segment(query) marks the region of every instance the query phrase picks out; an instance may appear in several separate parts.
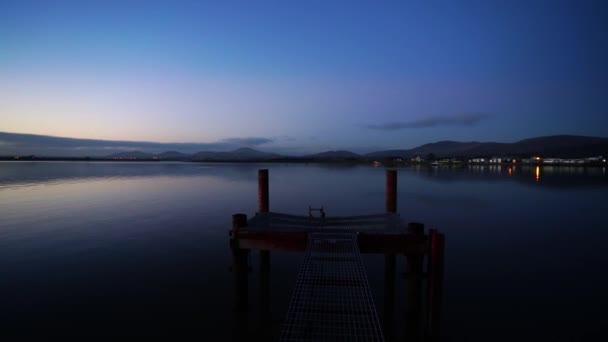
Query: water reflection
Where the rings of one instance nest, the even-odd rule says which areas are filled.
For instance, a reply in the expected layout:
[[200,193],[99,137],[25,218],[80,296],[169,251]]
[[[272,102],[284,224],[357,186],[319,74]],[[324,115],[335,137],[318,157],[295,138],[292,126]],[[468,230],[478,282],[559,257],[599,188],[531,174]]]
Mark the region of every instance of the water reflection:
[[[232,256],[226,242],[230,216],[236,212],[255,212],[257,165],[160,163],[0,163],[0,292],[2,337],[12,334],[22,340],[39,335],[89,335],[93,331],[112,337],[128,334],[133,336],[190,335],[202,340],[229,340],[236,331],[234,275],[228,271]],[[422,166],[399,168],[398,211],[404,220],[423,222],[447,232],[448,242],[442,329],[446,340],[485,341],[499,330],[509,340],[580,340],[583,331],[591,341],[605,338],[608,275],[597,270],[605,269],[608,261],[604,246],[608,233],[605,228],[608,179],[605,168],[540,166],[543,182],[535,182],[536,166],[516,165],[511,170],[476,166],[426,168]],[[384,211],[384,169],[367,166],[337,167],[313,165],[268,165],[274,178],[270,186],[272,211],[306,215],[308,206],[324,206],[330,216]],[[248,253],[248,317],[250,335],[267,341],[263,331],[279,331],[303,257],[300,253],[272,252],[271,272],[263,273],[259,253]],[[383,320],[393,312],[394,320],[386,319],[391,332],[404,341],[407,316],[408,277],[403,277],[404,259],[397,256],[394,275],[386,273],[385,255],[364,255],[363,259],[379,314]],[[423,278],[423,305],[427,287]]]
[[183,177],[209,176],[218,177],[235,181],[242,181],[258,168],[257,164],[206,163],[160,162],[12,162],[0,161],[0,186],[31,185],[42,183],[61,182],[77,182],[92,179],[103,179],[107,180],[118,179],[127,179],[156,177],[160,176]]
[[[528,183],[538,183],[544,187],[550,187],[566,189],[577,187],[585,187],[608,186],[608,177],[606,177],[605,168],[595,167],[567,166],[545,166],[531,165],[513,166],[505,168],[494,165],[468,165],[464,166],[459,166],[435,168],[432,171],[430,168],[420,167],[403,168],[403,170],[432,180],[438,182],[469,181],[476,182],[513,182],[525,184]],[[542,175],[543,182],[540,181]]]
[[[153,163],[147,162],[0,162],[0,188],[20,185],[27,186],[41,183],[66,182],[76,182],[87,179],[128,179],[159,176],[184,177],[211,176],[234,181],[243,181],[248,178],[260,168],[260,164],[203,163],[159,162]],[[475,181],[500,181],[505,179],[500,176],[512,176],[512,181],[526,181],[531,170],[534,181],[539,181],[541,171],[543,175],[543,186],[573,187],[586,184],[607,185],[606,168],[574,166],[512,166],[504,169],[501,165],[476,165],[431,167],[417,164],[400,169],[426,177],[432,176],[434,180],[447,181],[464,178]],[[291,164],[294,169],[326,170],[330,172],[345,172],[365,169],[381,171],[385,168],[374,168],[367,165],[299,164]],[[290,164],[278,164],[274,167],[287,168]],[[486,175],[489,177],[476,177],[479,175]]]

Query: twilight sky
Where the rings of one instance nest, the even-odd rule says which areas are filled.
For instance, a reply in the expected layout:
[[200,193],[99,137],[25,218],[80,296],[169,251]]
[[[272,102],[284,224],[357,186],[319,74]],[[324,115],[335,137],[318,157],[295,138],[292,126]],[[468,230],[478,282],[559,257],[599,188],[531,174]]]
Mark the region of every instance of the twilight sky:
[[555,134],[608,136],[608,1],[368,1],[241,1],[24,1],[0,0],[0,132],[27,133],[86,139],[202,143],[205,147],[230,142],[254,142],[257,149],[287,153],[317,152],[330,149],[349,149],[360,153],[389,148],[407,148],[440,140],[513,141],[528,137]]

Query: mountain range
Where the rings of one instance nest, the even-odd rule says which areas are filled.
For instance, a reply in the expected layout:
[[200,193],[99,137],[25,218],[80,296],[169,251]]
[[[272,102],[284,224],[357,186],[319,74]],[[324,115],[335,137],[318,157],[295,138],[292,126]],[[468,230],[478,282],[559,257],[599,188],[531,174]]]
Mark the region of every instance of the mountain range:
[[555,157],[584,157],[608,154],[608,138],[567,135],[557,135],[526,139],[512,143],[484,142],[470,142],[442,141],[426,144],[410,149],[386,150],[363,154],[358,154],[347,150],[328,151],[296,157],[258,151],[250,148],[242,148],[227,152],[219,152],[203,151],[191,155],[172,151],[155,155],[142,153],[138,151],[117,153],[109,157],[153,158],[177,160],[181,159],[198,160],[267,160],[284,158],[312,160],[354,160],[365,159],[410,158],[416,156],[426,157],[431,154],[437,158],[448,157],[461,157],[526,156],[539,155]]
[[432,154],[438,157],[471,157],[512,156],[528,156],[537,155],[557,157],[578,157],[591,156],[608,153],[608,138],[567,135],[555,135],[526,139],[512,143],[482,142],[467,142],[443,141],[422,145],[413,149],[380,151],[367,154],[368,158],[379,158],[396,157],[407,158],[418,155],[423,156]]
[[[109,159],[144,159],[167,160],[220,161],[231,161],[298,160],[317,160],[330,161],[353,160],[368,160],[398,158],[406,159],[415,156],[427,157],[432,154],[435,158],[454,157],[460,158],[502,156],[527,157],[534,155],[539,155],[549,157],[587,157],[601,155],[608,156],[608,138],[568,135],[555,135],[526,139],[511,143],[442,141],[426,144],[410,149],[383,150],[365,154],[360,154],[345,150],[329,151],[301,156],[291,156],[261,151],[246,147],[227,151],[213,151],[205,150],[193,153],[186,153],[175,150],[171,150],[160,153],[151,153],[136,149],[103,155],[94,158]],[[0,156],[9,157],[20,154],[3,146],[14,147],[24,143],[25,135],[6,133],[0,133]],[[28,139],[34,139],[28,152],[40,145],[41,152],[50,139],[44,136],[28,135]],[[40,153],[40,155],[59,157],[74,157],[80,147],[71,148],[71,155]],[[70,144],[74,144],[73,139],[66,138],[52,138],[55,143],[62,143],[64,139]],[[77,144],[82,144],[87,140],[79,140]],[[102,144],[98,140],[94,143]],[[86,156],[83,151],[81,157]],[[131,142],[132,146],[137,143]],[[149,145],[154,143],[143,143]],[[37,153],[26,153],[29,155]],[[11,140],[14,135],[15,139]]]

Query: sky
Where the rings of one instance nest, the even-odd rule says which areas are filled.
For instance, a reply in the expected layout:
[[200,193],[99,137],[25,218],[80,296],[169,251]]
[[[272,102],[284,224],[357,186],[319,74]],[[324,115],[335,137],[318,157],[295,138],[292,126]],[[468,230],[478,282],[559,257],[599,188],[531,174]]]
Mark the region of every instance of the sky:
[[[51,1],[0,0],[0,132],[36,134],[84,139],[178,143],[194,143],[217,148],[248,146],[267,151],[298,154],[345,148],[360,153],[383,149],[409,148],[439,140],[511,142],[530,137],[557,134],[608,136],[608,2],[604,1],[317,1]],[[10,142],[0,140],[0,153]]]

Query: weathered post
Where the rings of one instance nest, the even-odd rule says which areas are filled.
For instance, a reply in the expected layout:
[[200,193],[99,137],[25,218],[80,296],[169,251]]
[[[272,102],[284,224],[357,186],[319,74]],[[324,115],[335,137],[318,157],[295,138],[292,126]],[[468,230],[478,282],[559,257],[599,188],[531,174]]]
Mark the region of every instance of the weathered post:
[[[260,315],[262,326],[264,327],[263,332],[269,332],[270,318],[269,300],[270,298],[269,292],[270,254],[269,250],[260,250],[260,257]],[[258,213],[265,213],[269,212],[269,178],[268,169],[260,169],[258,172]]]
[[[407,339],[413,341],[420,340],[422,336],[421,324],[422,318],[422,284],[423,262],[423,255],[414,254],[410,254],[406,256],[406,322],[405,326]],[[415,241],[420,244],[424,244],[424,224],[420,223],[412,222],[407,225],[408,232]]]
[[239,229],[243,227],[247,226],[247,215],[242,213],[232,214],[232,227],[230,233],[231,238],[234,239],[237,237]]
[[269,211],[269,184],[268,169],[259,169],[258,172],[258,213],[265,213]]
[[386,213],[396,213],[397,203],[397,170],[386,170],[386,195],[385,193],[386,201]]
[[248,270],[248,258],[249,250],[239,248],[238,234],[239,230],[247,225],[247,216],[244,214],[233,214],[232,219],[231,238],[230,243],[233,261],[232,266],[232,271],[234,275],[235,305],[235,314],[238,327],[237,332],[237,339],[241,339],[246,336],[248,329]]
[[[395,297],[394,292],[395,272],[396,258],[395,254],[385,254],[385,291],[384,314],[384,333],[388,338],[392,337],[394,332],[393,328],[394,318],[394,303]],[[397,189],[397,170],[386,170],[386,180],[385,201],[386,213],[396,213]]]
[[269,340],[273,337],[270,335],[272,322],[270,311],[270,252],[267,250],[260,250],[260,266],[259,273],[260,271],[259,282],[260,316],[261,337],[265,340]]
[[444,261],[445,236],[432,228],[429,232],[429,240],[428,283],[428,336],[430,341],[438,341],[440,329],[440,317],[442,300]]
[[247,215],[238,213],[232,216],[231,243],[231,247],[233,258],[233,264],[232,269],[235,276],[235,288],[236,306],[237,310],[242,310],[247,307],[248,280],[248,267],[247,263],[248,255],[248,250],[239,248],[238,235],[239,230],[247,225]]
[[409,222],[407,228],[408,233],[418,237],[422,237],[424,234],[424,225],[423,223],[413,222]]
[[384,329],[384,336],[389,340],[393,340],[394,328],[394,323],[395,289],[395,278],[396,258],[395,254],[385,254],[384,286],[384,313],[383,317],[384,323],[383,325]]

